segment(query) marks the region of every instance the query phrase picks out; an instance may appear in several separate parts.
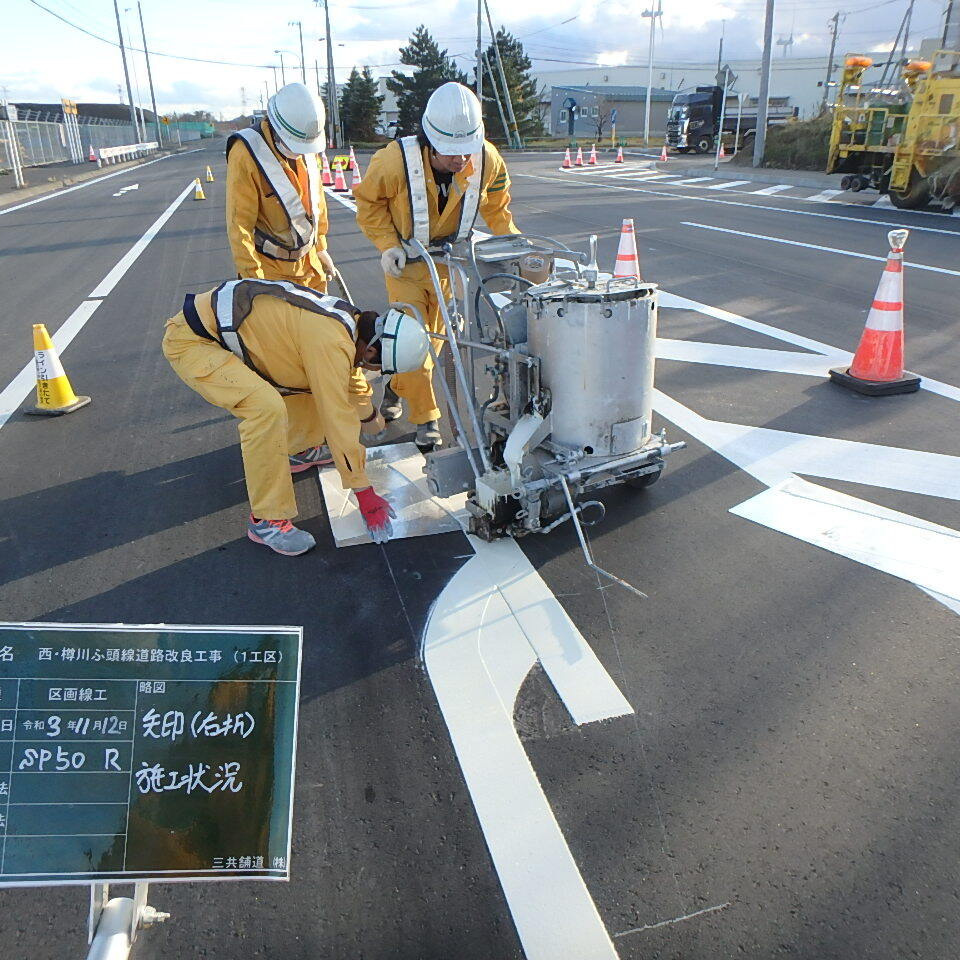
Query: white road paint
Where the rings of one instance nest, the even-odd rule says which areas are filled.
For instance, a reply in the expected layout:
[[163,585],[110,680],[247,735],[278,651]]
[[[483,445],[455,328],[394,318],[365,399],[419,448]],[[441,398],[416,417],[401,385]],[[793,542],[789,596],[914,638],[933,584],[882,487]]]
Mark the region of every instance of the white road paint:
[[787,184],[778,184],[759,189],[751,192],[755,195],[762,196],[773,195],[793,188],[792,186]]
[[851,362],[851,354],[838,353],[831,356],[737,346],[705,342],[659,338],[657,342],[657,359],[699,363],[768,372],[785,373],[819,377],[825,380],[829,375],[829,368]]
[[843,193],[844,191],[837,189],[828,189],[806,198],[807,202],[829,202],[835,197]]
[[[960,230],[954,230],[920,226],[915,220],[895,222],[877,219],[826,213],[800,209],[780,208],[772,206],[703,195],[692,195],[662,192],[651,188],[596,181],[585,185],[597,188],[643,193],[653,196],[674,200],[692,200],[703,203],[711,203],[793,215],[872,225],[887,229],[908,226],[911,231],[919,231],[947,235],[960,238]],[[511,177],[522,177],[551,182],[556,182],[563,179],[558,177],[523,173],[516,172]],[[921,211],[910,211],[907,215],[913,217],[924,216],[944,221],[944,214]],[[802,203],[807,202],[802,198],[781,198]],[[745,195],[756,196],[759,191],[744,191]],[[850,206],[863,206],[858,203]]]
[[119,197],[130,191],[133,191],[139,189],[139,183],[134,183],[136,184],[129,185],[122,188],[111,196],[115,197]]
[[722,182],[707,188],[713,190],[724,190],[745,185],[750,183],[751,181],[741,180],[739,181],[728,181]]
[[[681,225],[691,227],[764,241],[788,245],[862,259],[885,263],[887,258],[864,254],[849,250],[807,243],[788,239],[756,234],[744,231],[685,221],[681,221]],[[955,276],[960,276],[960,271],[912,262],[904,261],[904,265],[911,268]]]
[[616,960],[617,954],[513,725],[513,707],[522,683],[538,657],[501,588],[491,578],[491,572],[502,560],[490,555],[499,548],[522,554],[511,540],[491,545],[470,537],[476,553],[444,589],[431,614],[424,638],[424,659],[527,960],[556,960],[560,957],[575,957],[579,960]]
[[[96,288],[72,313],[52,336],[55,347],[61,354],[84,326],[109,293],[193,188],[193,180],[170,205]],[[0,393],[0,428],[2,428],[35,386],[35,365],[32,358]]]
[[960,603],[960,532],[873,504],[794,477],[732,508],[731,513],[895,576]]
[[699,183],[703,183],[712,181],[716,179],[715,177],[698,177],[686,179],[676,181],[673,186],[689,185]]

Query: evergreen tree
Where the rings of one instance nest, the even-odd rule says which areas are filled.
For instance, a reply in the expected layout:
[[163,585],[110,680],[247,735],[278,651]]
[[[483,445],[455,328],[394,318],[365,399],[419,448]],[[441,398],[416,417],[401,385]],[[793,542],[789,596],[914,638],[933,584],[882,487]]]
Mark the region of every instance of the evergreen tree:
[[467,82],[467,78],[458,68],[445,49],[440,49],[425,26],[421,25],[415,31],[408,45],[400,50],[400,62],[416,68],[413,74],[409,76],[393,71],[392,78],[386,81],[388,88],[398,97],[398,135],[408,135],[416,133],[428,99],[436,88],[447,81]]
[[[532,63],[525,53],[521,42],[501,26],[496,37],[519,131],[522,138],[530,138],[545,135],[539,103],[540,97],[536,81],[530,74]],[[488,138],[492,135],[500,139],[503,131],[503,127],[491,84],[489,74],[485,72],[483,86],[483,101],[484,117]],[[496,79],[496,85],[502,103],[504,95],[496,58],[496,53],[492,43],[487,49],[486,54]],[[506,103],[502,105],[509,125],[509,113]]]
[[377,124],[384,97],[378,94],[378,85],[369,68],[365,67],[362,74],[354,67],[340,97],[340,114],[347,140],[371,142],[377,138]]

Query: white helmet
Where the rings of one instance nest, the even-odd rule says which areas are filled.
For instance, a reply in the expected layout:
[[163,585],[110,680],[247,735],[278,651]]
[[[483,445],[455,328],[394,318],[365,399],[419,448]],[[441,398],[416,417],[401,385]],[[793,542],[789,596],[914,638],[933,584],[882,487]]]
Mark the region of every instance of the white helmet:
[[428,337],[423,325],[415,318],[395,308],[390,308],[387,313],[377,318],[375,325],[376,334],[370,346],[381,340],[381,372],[385,374],[404,373],[420,369],[423,365],[428,352]]
[[274,132],[288,150],[295,154],[316,154],[325,150],[325,111],[322,101],[302,83],[294,82],[284,86],[268,100],[267,115]]
[[422,119],[424,131],[432,146],[440,155],[470,155],[481,151],[484,139],[484,128],[480,103],[473,91],[459,83],[451,81],[439,86],[429,98]]

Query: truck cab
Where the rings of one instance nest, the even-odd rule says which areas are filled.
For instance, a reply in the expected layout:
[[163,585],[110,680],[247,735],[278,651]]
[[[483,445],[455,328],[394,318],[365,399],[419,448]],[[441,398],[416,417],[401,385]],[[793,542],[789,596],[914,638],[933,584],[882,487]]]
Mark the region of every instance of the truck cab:
[[682,152],[707,153],[713,148],[719,120],[721,101],[724,92],[718,86],[697,87],[693,93],[679,93],[674,97],[668,116],[666,128],[666,138],[668,146]]

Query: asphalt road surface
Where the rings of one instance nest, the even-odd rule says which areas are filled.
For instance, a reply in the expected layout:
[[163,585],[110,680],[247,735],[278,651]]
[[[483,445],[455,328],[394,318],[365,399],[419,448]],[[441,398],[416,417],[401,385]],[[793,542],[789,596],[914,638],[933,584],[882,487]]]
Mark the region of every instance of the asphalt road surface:
[[[522,229],[585,249],[589,233],[600,235],[601,266],[612,267],[622,218],[634,218],[644,276],[664,289],[656,423],[689,447],[673,455],[660,482],[644,492],[619,489],[606,493],[607,518],[590,532],[597,561],[649,594],[643,601],[617,588],[599,589],[568,526],[520,545],[633,710],[613,719],[577,725],[540,666],[530,671],[513,708],[513,723],[613,951],[623,960],[799,957],[808,960],[946,960],[956,955],[960,829],[957,683],[960,628],[957,576],[913,535],[924,526],[939,547],[956,527],[960,484],[959,376],[960,225],[955,218],[740,191],[559,172],[557,156],[527,155],[511,159],[515,218]],[[223,223],[224,161],[220,142],[0,215],[0,391],[31,359],[30,324],[61,330],[62,359],[75,388],[94,402],[69,418],[33,419],[15,409],[0,431],[0,619],[82,622],[303,625],[304,654],[291,883],[152,885],[150,902],[173,919],[142,934],[135,957],[513,960],[557,917],[521,922],[499,879],[434,687],[416,655],[431,606],[472,553],[461,533],[336,550],[313,472],[296,479],[302,525],[318,538],[318,549],[296,560],[275,556],[245,539],[246,502],[234,423],[181,385],[159,352],[163,325],[188,292],[201,292],[233,274]],[[912,228],[906,250],[907,362],[933,388],[907,396],[871,400],[842,390],[802,365],[854,350],[887,253],[886,231],[901,224]],[[64,960],[84,955],[87,891],[71,888],[0,891],[0,955],[6,960]],[[385,299],[377,258],[344,205],[331,200],[330,248],[359,303],[377,308]],[[808,492],[837,494],[865,520],[857,534],[840,524],[825,545],[806,542]],[[216,175],[205,202],[176,201],[209,161]],[[485,829],[521,835],[537,826],[517,817]],[[554,960],[588,960],[561,948]],[[148,233],[141,255],[123,258]],[[402,423],[390,439],[412,438]]]

